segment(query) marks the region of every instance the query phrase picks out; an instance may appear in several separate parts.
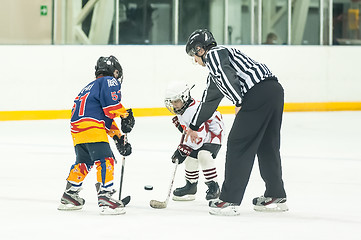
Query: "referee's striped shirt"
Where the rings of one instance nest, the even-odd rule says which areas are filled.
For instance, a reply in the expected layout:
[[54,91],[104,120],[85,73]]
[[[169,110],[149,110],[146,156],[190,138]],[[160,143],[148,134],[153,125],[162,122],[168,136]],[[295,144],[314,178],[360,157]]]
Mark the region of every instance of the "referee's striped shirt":
[[203,94],[201,103],[198,108],[192,120],[190,127],[194,130],[198,130],[198,128],[203,122],[208,120],[209,118],[217,108],[220,102],[224,96],[233,102],[234,105],[241,106],[243,96],[256,84],[268,78],[277,79],[265,64],[259,63],[250,58],[237,49],[224,47],[225,46],[217,46],[207,52],[205,63],[210,73],[207,79],[207,86]]

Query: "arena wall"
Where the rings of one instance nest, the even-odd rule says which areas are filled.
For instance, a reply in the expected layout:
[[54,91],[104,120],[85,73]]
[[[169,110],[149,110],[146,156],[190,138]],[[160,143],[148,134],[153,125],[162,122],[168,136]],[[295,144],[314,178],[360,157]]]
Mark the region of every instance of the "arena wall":
[[[113,55],[118,58],[124,70],[124,81],[122,87],[122,102],[125,106],[134,108],[139,116],[156,115],[165,114],[163,99],[165,89],[169,81],[176,80],[182,80],[191,85],[196,84],[191,94],[196,98],[200,98],[204,89],[207,73],[207,69],[192,63],[192,59],[185,54],[184,46],[164,45],[160,46],[126,45],[111,46],[107,45],[98,46],[70,45],[13,45],[9,46],[0,46],[0,120],[6,120],[10,113],[16,121],[16,114],[22,116],[25,110],[28,115],[35,111],[43,114],[41,118],[47,119],[46,114],[52,110],[55,119],[57,113],[67,114],[73,103],[73,99],[86,84],[94,79],[94,66],[99,56]],[[285,110],[295,111],[354,110],[361,110],[361,80],[358,75],[359,67],[358,56],[361,56],[361,47],[352,46],[255,46],[241,45],[236,47],[257,61],[265,63],[277,75],[285,90]],[[222,109],[232,109],[231,102],[226,99],[221,102]]]

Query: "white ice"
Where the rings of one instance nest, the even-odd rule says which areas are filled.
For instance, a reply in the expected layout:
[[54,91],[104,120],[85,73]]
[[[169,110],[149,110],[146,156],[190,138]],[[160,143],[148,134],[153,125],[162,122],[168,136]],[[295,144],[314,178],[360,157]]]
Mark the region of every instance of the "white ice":
[[[303,239],[336,239],[361,239],[361,112],[317,112],[315,113],[285,113],[282,130],[281,151],[285,186],[288,196],[289,211],[284,213],[262,213],[253,211],[251,202],[252,198],[263,194],[264,187],[256,161],[241,207],[241,215],[234,217],[222,217],[210,215],[205,197],[206,187],[201,176],[196,200],[191,202],[175,202],[170,200],[167,209],[152,209],[148,202],[153,199],[164,202],[174,166],[171,162],[170,158],[180,139],[180,135],[171,122],[171,117],[149,117],[137,118],[135,128],[128,136],[134,152],[126,160],[122,197],[129,195],[133,198],[126,208],[126,215],[110,216],[101,216],[98,209],[95,188],[95,168],[90,172],[83,185],[82,197],[87,200],[83,210],[70,212],[58,211],[57,207],[66,184],[66,179],[69,169],[75,158],[67,120],[0,122],[0,239],[123,239],[248,239]],[[222,183],[226,148],[224,144],[217,159],[219,182]],[[184,186],[184,165],[179,165],[174,187]],[[233,115],[224,115],[227,131],[231,128]],[[119,188],[120,166],[116,164],[115,188]],[[145,185],[153,185],[154,189],[150,191],[143,190]],[[110,143],[120,163],[121,157]]]

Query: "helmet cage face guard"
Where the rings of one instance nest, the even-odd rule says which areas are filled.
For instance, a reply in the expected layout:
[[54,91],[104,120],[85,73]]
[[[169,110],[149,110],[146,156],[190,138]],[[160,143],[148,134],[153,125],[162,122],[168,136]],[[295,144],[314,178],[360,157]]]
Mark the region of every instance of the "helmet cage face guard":
[[113,77],[115,77],[114,74],[115,70],[118,70],[118,75],[116,79],[118,79],[118,81],[122,82],[123,78],[123,73],[122,68],[117,58],[111,55],[111,56],[108,57],[107,62],[108,67],[111,72]]
[[[191,99],[189,90],[188,88],[181,93],[175,96],[165,98],[165,105],[168,110],[173,114],[178,115],[182,115],[185,111],[187,109],[189,100]],[[176,109],[173,104],[173,102],[178,101],[178,100],[182,102],[182,106],[180,109]]]
[[177,115],[176,111],[172,103],[172,100],[168,99],[165,99],[165,105],[166,107],[172,114]]

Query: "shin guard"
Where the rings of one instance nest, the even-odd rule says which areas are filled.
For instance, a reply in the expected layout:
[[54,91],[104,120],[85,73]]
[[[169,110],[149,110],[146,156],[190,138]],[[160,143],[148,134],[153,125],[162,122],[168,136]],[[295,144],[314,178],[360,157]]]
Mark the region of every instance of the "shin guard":
[[82,184],[82,183],[89,172],[91,170],[92,166],[88,166],[87,164],[83,163],[80,163],[72,165],[68,178],[66,180],[70,182],[73,186],[78,186],[79,188]]
[[185,161],[185,179],[187,180],[191,183],[197,183],[198,181],[199,175],[198,164],[198,160],[194,158],[190,157],[187,157]]
[[112,187],[113,186],[114,172],[114,158],[110,157],[108,158],[101,159],[95,162],[96,167],[97,171],[97,182],[101,183],[101,187],[104,188]]
[[217,174],[215,161],[212,157],[211,153],[209,151],[205,151],[203,150],[198,152],[198,159],[200,163],[202,169],[206,182],[213,181],[217,181]]

